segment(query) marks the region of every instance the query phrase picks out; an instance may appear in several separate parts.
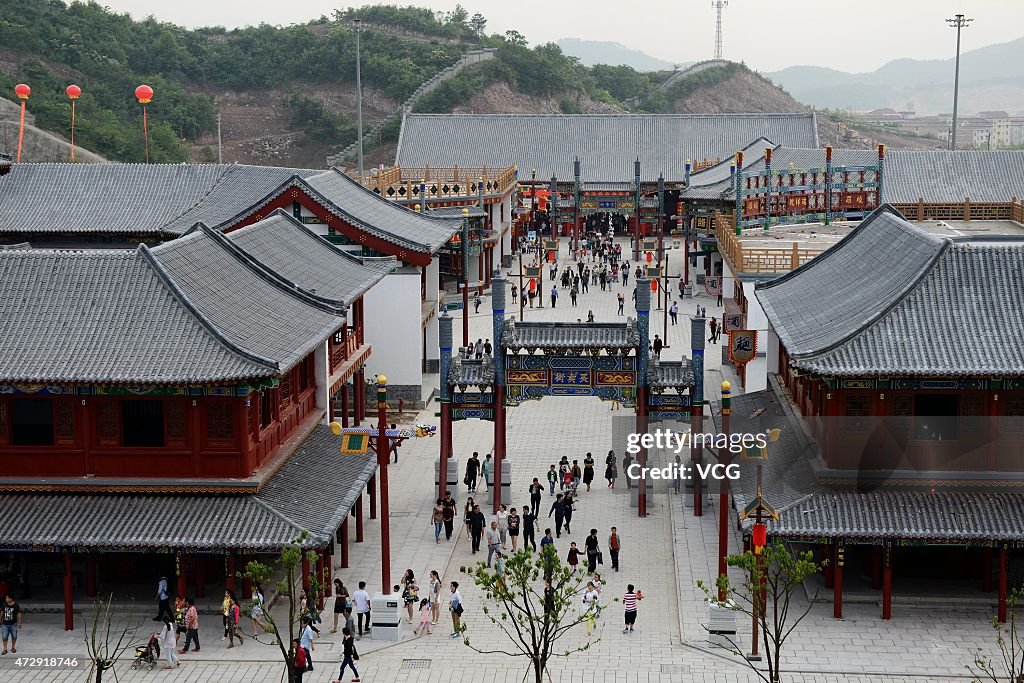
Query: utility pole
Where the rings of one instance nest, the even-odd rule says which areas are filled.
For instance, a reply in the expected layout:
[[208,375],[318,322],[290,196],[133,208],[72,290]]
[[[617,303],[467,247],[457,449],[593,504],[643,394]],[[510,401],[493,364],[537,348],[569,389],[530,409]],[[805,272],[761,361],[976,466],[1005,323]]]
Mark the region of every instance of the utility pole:
[[952,125],[950,137],[950,150],[956,150],[956,143],[958,120],[958,93],[959,77],[961,34],[961,30],[974,20],[970,18],[966,18],[964,14],[956,14],[954,18],[945,20],[951,27],[955,27],[957,32],[955,70],[954,93]]
[[223,164],[222,147],[222,119],[221,114],[219,111],[217,114],[217,134],[218,156],[218,164]]
[[713,0],[712,7],[716,9],[717,13],[715,49],[714,58],[718,60],[723,59],[722,52],[722,15],[723,11],[728,5],[728,0]]
[[356,76],[357,98],[357,125],[358,147],[358,174],[361,179],[364,175],[363,123],[362,106],[361,73],[361,53],[360,36],[361,20],[357,18],[352,21],[355,27],[356,41]]

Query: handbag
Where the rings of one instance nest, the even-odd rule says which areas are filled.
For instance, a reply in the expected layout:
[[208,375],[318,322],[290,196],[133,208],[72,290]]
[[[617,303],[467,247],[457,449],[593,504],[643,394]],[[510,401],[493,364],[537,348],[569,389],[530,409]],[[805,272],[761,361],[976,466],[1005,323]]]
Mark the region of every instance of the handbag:
[[603,565],[603,554],[602,552],[598,552],[597,557],[597,562],[599,565]]
[[470,486],[470,479],[468,475],[467,474],[463,481],[464,485]]

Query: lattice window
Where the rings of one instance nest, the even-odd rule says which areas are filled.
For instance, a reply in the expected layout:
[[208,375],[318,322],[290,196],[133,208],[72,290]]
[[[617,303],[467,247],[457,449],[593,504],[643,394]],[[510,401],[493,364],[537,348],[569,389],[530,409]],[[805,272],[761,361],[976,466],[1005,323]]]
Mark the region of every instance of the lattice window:
[[288,371],[282,376],[278,390],[280,398],[280,404],[282,408],[290,404],[292,396],[292,385],[291,378],[292,372]]
[[67,400],[57,399],[55,409],[55,436],[58,442],[73,442],[75,429],[75,406],[71,400]]
[[982,431],[985,423],[984,410],[984,400],[982,396],[978,395],[964,395],[960,403],[961,417],[961,431],[964,433],[978,433]]
[[273,401],[274,395],[273,391],[268,390],[260,394],[260,428],[266,428],[274,421]]
[[180,444],[186,442],[186,411],[185,402],[181,400],[169,400],[165,402],[165,413],[166,421],[165,425],[167,440],[170,442],[177,442]]
[[868,396],[847,396],[845,400],[846,431],[859,432],[866,431],[868,427],[870,409]]
[[1024,433],[1024,397],[1013,396],[1005,399],[1003,408],[1004,420],[1003,431],[1017,434]]
[[207,413],[207,436],[210,441],[233,441],[234,437],[233,412],[233,407],[230,402],[214,402],[208,403],[206,407]]
[[110,443],[117,444],[119,439],[118,428],[118,407],[116,402],[111,400],[100,400],[97,405],[97,434],[100,443]]

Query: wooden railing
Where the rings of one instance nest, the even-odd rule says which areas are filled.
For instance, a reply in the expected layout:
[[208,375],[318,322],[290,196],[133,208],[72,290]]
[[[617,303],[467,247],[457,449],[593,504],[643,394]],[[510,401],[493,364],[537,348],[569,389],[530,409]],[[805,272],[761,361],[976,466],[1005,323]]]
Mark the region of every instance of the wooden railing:
[[785,273],[793,270],[824,252],[824,247],[801,247],[799,242],[793,242],[791,247],[759,247],[745,246],[737,235],[731,221],[720,212],[715,212],[715,230],[720,252],[727,257],[736,273]]
[[330,368],[332,373],[336,370],[354,355],[359,347],[357,335],[350,333],[341,341],[335,338],[331,339],[330,360]]
[[1024,223],[1024,200],[1017,201],[1015,197],[1011,203],[1011,220],[1021,223]]
[[891,205],[909,220],[923,221],[928,220],[954,220],[961,221],[984,220],[1015,220],[1020,221],[1024,216],[1024,210],[1015,197],[1009,202],[1004,203],[974,202],[967,196],[963,202],[951,203],[926,203],[922,197],[916,203],[900,204]]
[[412,203],[420,200],[420,185],[424,183],[426,200],[472,198],[478,195],[477,183],[483,183],[485,195],[504,194],[511,190],[516,180],[516,167],[499,168],[477,167],[465,167],[433,168],[429,166],[418,168],[396,166],[372,171],[368,176],[352,176],[364,186],[391,200]]

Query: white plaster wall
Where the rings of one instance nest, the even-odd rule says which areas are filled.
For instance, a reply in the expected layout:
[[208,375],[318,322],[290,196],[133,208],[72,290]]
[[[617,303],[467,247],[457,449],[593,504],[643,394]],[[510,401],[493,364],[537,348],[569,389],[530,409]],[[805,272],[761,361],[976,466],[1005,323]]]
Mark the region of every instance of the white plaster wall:
[[[428,301],[434,302],[435,310],[439,299],[440,281],[440,270],[438,258],[435,256],[427,267],[426,286],[426,294]],[[438,315],[435,315],[428,323],[426,330],[426,359],[431,360],[439,359],[439,326]]]
[[[745,393],[749,393],[763,390],[768,387],[767,376],[769,365],[767,354],[772,347],[769,340],[767,318],[759,302],[754,293],[754,284],[749,282],[743,284],[744,290],[747,300],[747,329],[757,330],[758,340],[758,356],[747,365]],[[774,347],[777,352],[777,342]]]
[[389,384],[422,386],[421,358],[422,354],[420,279],[420,270],[416,267],[405,266],[398,269],[368,291],[364,296],[365,316],[365,341],[373,346],[372,354],[367,363],[367,377],[382,373],[389,377]]
[[779,344],[778,338],[774,330],[770,329],[765,335],[766,340],[767,362],[767,373],[781,374],[780,360],[778,350]]

